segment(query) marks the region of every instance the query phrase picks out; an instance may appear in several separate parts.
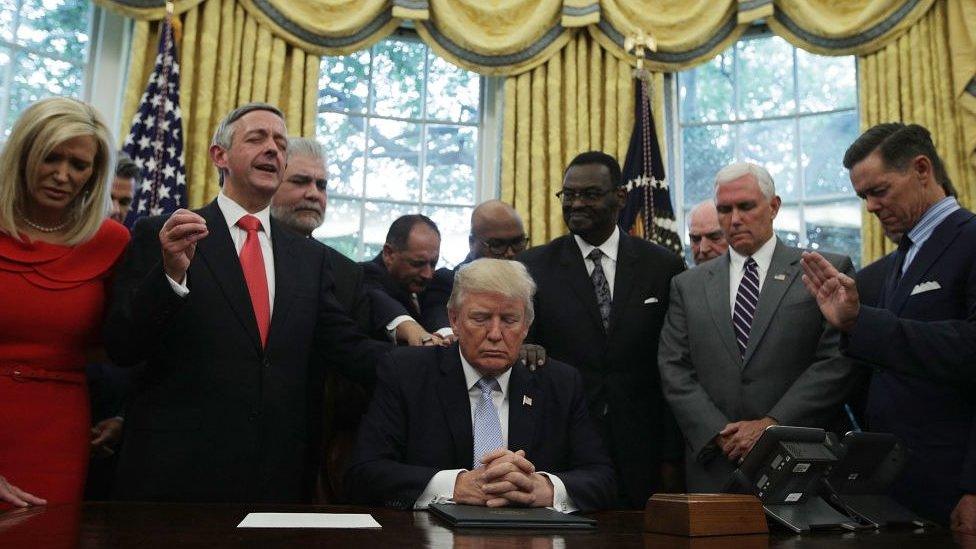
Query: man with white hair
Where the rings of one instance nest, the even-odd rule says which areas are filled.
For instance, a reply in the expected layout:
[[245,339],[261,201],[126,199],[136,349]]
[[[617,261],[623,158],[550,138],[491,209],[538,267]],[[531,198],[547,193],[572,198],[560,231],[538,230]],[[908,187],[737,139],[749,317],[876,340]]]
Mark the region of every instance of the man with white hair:
[[456,503],[494,507],[505,506],[553,507],[564,512],[598,510],[613,506],[617,487],[611,462],[589,417],[580,373],[572,367],[554,360],[534,373],[517,363],[520,347],[532,323],[535,286],[524,264],[483,257],[459,268],[448,304],[449,320],[457,340],[451,347],[396,348],[377,369],[378,383],[369,411],[365,417],[345,481],[347,495],[356,502],[422,510],[432,503],[451,500]]
[[[716,174],[715,199],[719,221],[730,247],[725,255],[679,275],[672,280],[670,308],[661,334],[658,359],[664,392],[686,439],[686,470],[689,492],[710,492],[724,490],[738,462],[747,454],[767,426],[778,424],[794,426],[824,427],[839,414],[853,383],[851,361],[839,351],[840,333],[826,322],[801,280],[801,250],[786,246],[775,237],[772,224],[781,204],[768,171],[751,163],[734,163]],[[847,256],[824,253],[824,257],[841,272],[854,273],[851,261]]]
[[728,243],[718,221],[718,216],[714,200],[709,199],[699,203],[689,213],[689,235],[694,263],[698,265],[725,254],[728,248]]

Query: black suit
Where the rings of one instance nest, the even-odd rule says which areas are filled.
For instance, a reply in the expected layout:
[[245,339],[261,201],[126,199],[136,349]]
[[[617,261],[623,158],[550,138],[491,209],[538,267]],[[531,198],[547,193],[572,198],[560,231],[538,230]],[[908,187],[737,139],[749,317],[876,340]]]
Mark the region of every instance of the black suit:
[[579,247],[572,235],[560,237],[548,244],[525,251],[516,258],[526,265],[538,286],[535,302],[536,317],[526,341],[543,345],[551,357],[577,367],[582,372],[590,409],[604,437],[616,467],[622,494],[628,507],[642,508],[651,494],[659,488],[659,464],[663,461],[681,461],[683,453],[683,440],[663,395],[657,366],[658,340],[668,306],[670,279],[685,269],[682,259],[662,247],[621,233],[614,282],[613,302],[610,314],[609,333],[604,332],[594,290]]
[[[871,430],[895,433],[912,452],[906,470],[894,487],[894,496],[924,516],[945,523],[962,493],[976,493],[976,407],[973,402],[976,355],[976,215],[961,208],[944,220],[924,243],[895,287],[888,287],[888,276],[895,267],[894,254],[878,260],[886,277],[859,275],[858,285],[863,303],[858,319],[847,340],[847,353],[879,367],[872,377],[867,407],[868,426]],[[864,270],[876,274],[875,266]]]
[[[362,503],[387,505],[402,508],[411,508],[433,476],[440,470],[470,469],[473,455],[472,412],[458,348],[457,344],[447,348],[431,347],[398,348],[385,358],[377,369],[378,380],[375,395],[363,422],[345,482],[349,495]],[[616,492],[612,467],[587,414],[581,376],[562,362],[551,362],[533,373],[521,365],[513,368],[509,381],[508,448],[514,451],[522,449],[537,470],[556,474],[563,482],[569,496],[582,512],[611,507]],[[533,401],[531,405],[524,404],[526,395]]]
[[172,290],[163,271],[158,234],[166,218],[154,217],[138,222],[124,261],[116,274],[113,302],[105,330],[106,347],[115,363],[124,367],[146,360],[145,378],[129,400],[116,489],[119,497],[130,500],[288,502],[301,501],[311,488],[318,421],[309,423],[309,413],[322,390],[315,374],[327,360],[361,382],[372,379],[374,363],[387,346],[363,337],[336,301],[325,247],[286,230],[272,218],[271,233],[275,272],[275,298],[267,345],[263,350],[239,259],[225,220],[215,201],[197,211],[206,221],[210,234],[198,243],[186,277],[190,293],[183,299]]
[[[361,263],[365,276],[364,283],[372,298],[378,293],[393,299],[392,307],[381,305],[377,299],[373,299],[373,325],[385,326],[398,315],[409,315],[430,333],[449,326],[446,305],[453,282],[453,271],[442,268],[435,271],[434,276],[427,288],[416,296],[421,310],[416,309],[410,295],[391,276],[384,263],[380,254],[372,260]],[[391,303],[388,299],[385,303]]]

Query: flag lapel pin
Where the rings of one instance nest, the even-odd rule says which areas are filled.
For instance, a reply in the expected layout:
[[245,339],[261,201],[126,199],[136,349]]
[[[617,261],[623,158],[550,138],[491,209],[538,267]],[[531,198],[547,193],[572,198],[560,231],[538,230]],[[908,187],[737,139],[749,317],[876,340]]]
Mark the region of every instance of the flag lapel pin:
[[779,281],[783,281],[786,279],[786,275],[781,273],[774,276],[774,279]]
[[524,394],[522,402],[523,406],[532,406],[533,402],[532,398]]

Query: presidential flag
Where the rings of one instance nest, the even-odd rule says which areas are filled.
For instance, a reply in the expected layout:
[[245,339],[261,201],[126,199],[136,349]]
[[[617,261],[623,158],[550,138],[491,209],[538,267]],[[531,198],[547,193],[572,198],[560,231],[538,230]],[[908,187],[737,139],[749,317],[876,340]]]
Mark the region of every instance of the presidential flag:
[[168,16],[162,23],[160,42],[153,70],[122,149],[142,169],[142,180],[135,193],[133,207],[126,220],[126,226],[130,227],[141,217],[172,212],[186,206],[186,179],[183,152],[183,132],[179,98],[179,83],[180,73],[174,37],[172,18]]
[[655,127],[651,106],[649,88],[649,75],[638,70],[636,82],[634,127],[623,168],[623,178],[628,194],[627,201],[619,216],[619,224],[622,230],[659,244],[683,256],[681,240],[678,233]]

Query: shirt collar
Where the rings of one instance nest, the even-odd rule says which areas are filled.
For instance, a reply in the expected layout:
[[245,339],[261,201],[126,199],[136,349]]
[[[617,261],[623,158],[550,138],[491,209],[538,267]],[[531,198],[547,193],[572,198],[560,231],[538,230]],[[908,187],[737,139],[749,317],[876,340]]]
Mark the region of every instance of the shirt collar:
[[619,227],[615,225],[612,233],[605,241],[598,246],[594,246],[586,241],[578,235],[574,234],[574,238],[581,251],[584,258],[587,258],[591,251],[595,248],[600,248],[603,253],[616,263],[620,238],[620,234]]
[[929,207],[911,230],[907,233],[913,245],[919,245],[925,242],[931,235],[937,226],[960,207],[955,197],[947,196]]
[[[465,358],[461,352],[459,346],[458,350],[466,383],[466,388],[470,391],[483,376],[483,374],[479,373]],[[496,377],[503,396],[507,395],[511,371],[511,367],[504,372]]]
[[245,215],[252,215],[258,218],[261,223],[263,229],[270,239],[271,233],[270,226],[270,204],[262,210],[252,214],[245,209],[224,193],[222,188],[217,197],[217,203],[230,229],[236,228],[237,221]]
[[[761,272],[765,272],[768,270],[777,241],[777,237],[773,235],[751,256],[756,262]],[[729,246],[730,272],[736,273],[742,271],[745,262],[748,256],[744,256]]]

